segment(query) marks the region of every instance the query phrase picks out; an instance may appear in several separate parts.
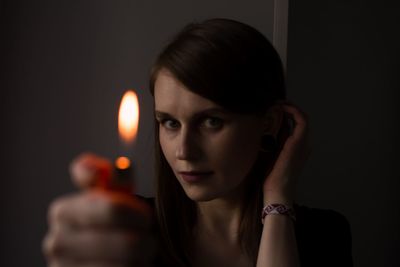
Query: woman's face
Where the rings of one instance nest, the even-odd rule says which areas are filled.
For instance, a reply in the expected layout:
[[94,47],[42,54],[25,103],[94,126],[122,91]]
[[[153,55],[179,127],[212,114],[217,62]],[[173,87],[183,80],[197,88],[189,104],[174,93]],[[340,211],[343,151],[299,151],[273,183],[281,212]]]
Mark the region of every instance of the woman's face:
[[239,196],[242,191],[241,183],[250,171],[258,155],[263,128],[263,123],[260,117],[231,113],[211,101],[188,90],[166,70],[161,70],[158,75],[155,84],[154,94],[155,100],[155,112],[156,118],[159,123],[159,140],[163,152],[176,177],[189,198],[195,201],[206,201],[219,198],[228,198]]

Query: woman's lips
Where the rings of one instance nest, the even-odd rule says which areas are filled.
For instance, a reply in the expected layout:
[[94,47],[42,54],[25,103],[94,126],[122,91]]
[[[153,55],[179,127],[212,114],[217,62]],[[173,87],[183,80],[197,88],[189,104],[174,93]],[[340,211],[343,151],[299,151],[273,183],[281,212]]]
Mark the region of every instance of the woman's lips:
[[183,180],[189,183],[193,183],[201,181],[209,177],[213,173],[212,171],[202,172],[194,171],[190,171],[192,172],[179,172],[179,173]]

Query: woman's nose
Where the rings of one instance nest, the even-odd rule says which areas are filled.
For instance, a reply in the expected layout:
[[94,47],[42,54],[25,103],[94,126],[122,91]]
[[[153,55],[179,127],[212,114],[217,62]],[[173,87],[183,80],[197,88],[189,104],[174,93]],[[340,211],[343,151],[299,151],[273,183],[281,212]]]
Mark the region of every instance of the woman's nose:
[[192,160],[196,159],[199,155],[198,154],[198,141],[196,135],[191,131],[183,128],[178,138],[178,140],[176,150],[176,158],[180,160]]

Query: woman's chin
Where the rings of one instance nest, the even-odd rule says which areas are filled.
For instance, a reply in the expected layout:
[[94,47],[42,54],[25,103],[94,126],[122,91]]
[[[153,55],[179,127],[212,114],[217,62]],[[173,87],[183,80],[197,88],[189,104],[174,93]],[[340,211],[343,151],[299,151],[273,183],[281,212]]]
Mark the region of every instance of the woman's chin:
[[216,196],[210,192],[206,192],[199,190],[185,190],[187,197],[193,201],[198,202],[203,202],[210,201],[218,197],[219,196]]

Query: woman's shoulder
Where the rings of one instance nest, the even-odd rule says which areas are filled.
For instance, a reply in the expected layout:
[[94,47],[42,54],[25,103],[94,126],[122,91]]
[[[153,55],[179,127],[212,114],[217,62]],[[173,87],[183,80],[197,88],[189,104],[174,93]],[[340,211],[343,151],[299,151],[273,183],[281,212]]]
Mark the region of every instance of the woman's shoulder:
[[334,210],[328,209],[311,208],[306,206],[300,205],[295,205],[296,220],[295,227],[296,231],[299,236],[307,235],[308,239],[312,237],[318,239],[316,238],[321,238],[325,239],[329,236],[336,237],[344,236],[350,238],[350,225],[346,217],[342,214]]
[[320,209],[299,205],[295,205],[296,218],[295,227],[296,237],[298,245],[301,263],[309,263],[302,266],[353,266],[352,259],[352,245],[350,224],[344,215],[336,211],[329,209]]
[[341,228],[345,228],[349,227],[349,223],[344,215],[336,211],[331,209],[327,209],[313,208],[307,206],[296,204],[294,207],[296,215],[296,224],[304,227],[312,225],[322,227],[331,226],[335,226]]

